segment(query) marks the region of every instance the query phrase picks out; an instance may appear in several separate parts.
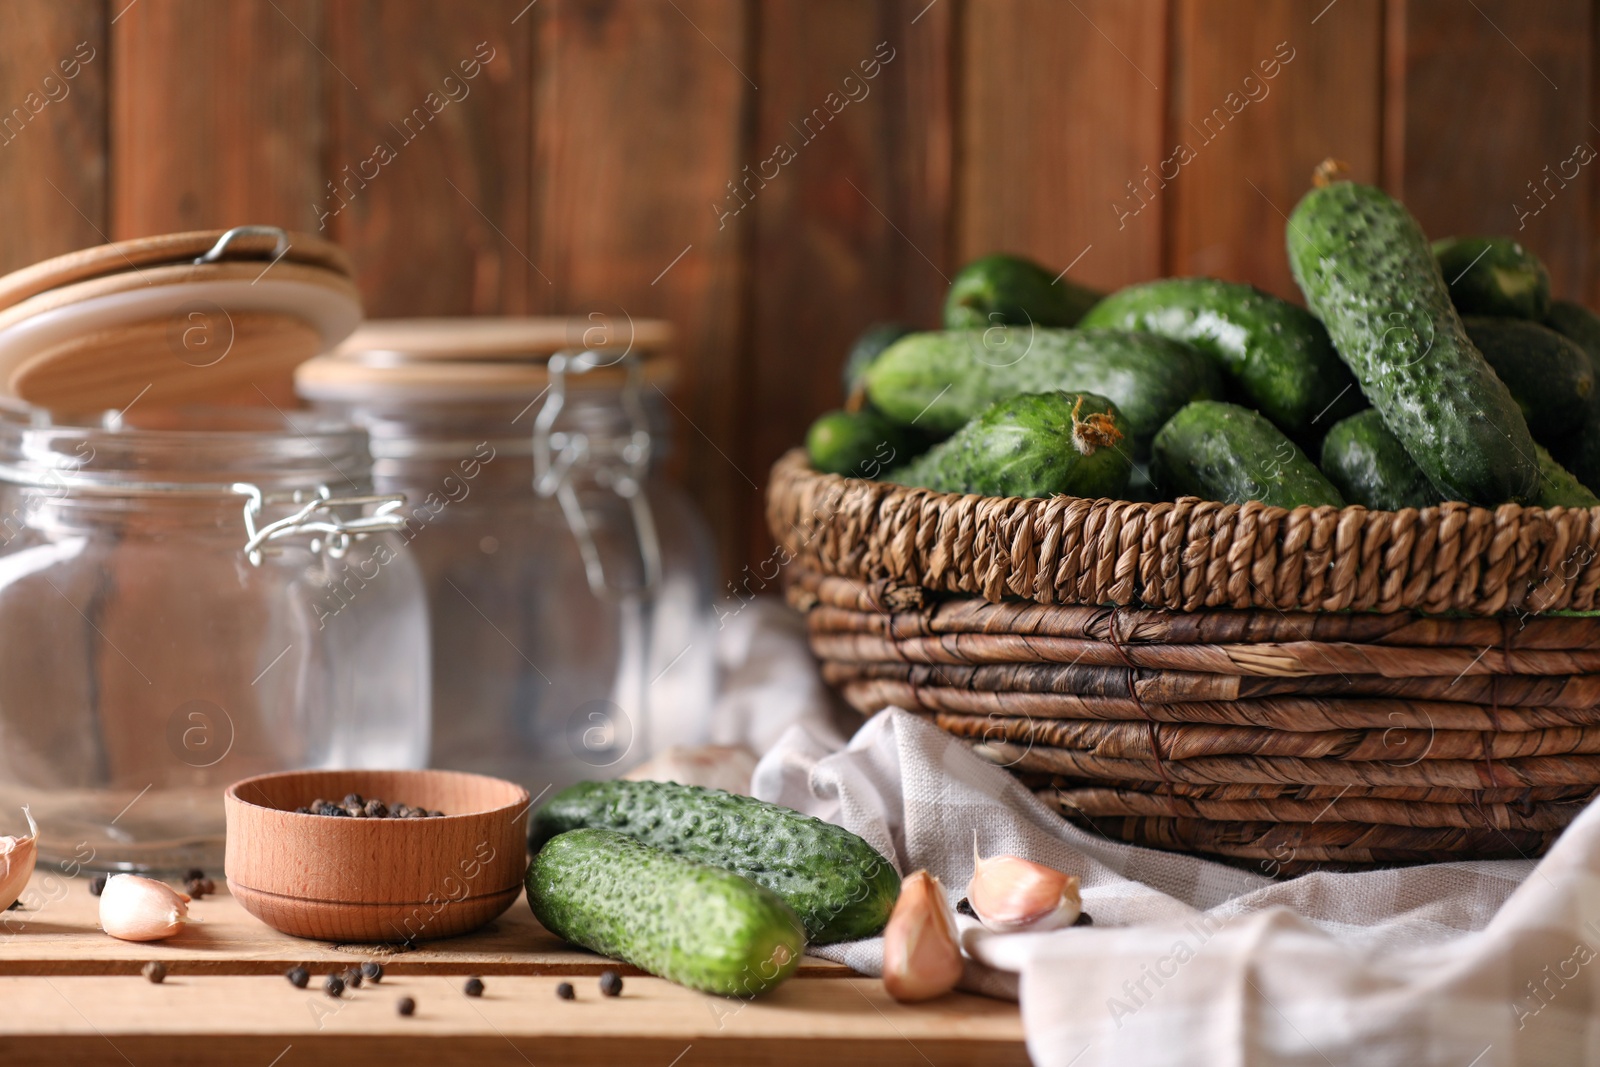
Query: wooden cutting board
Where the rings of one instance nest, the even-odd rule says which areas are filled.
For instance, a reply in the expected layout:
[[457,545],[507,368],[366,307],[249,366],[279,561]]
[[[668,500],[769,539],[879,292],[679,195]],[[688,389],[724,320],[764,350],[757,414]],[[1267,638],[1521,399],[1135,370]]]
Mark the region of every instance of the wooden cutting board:
[[[924,1005],[903,1006],[886,997],[881,982],[817,957],[807,957],[796,977],[769,995],[748,1002],[697,993],[563,943],[539,927],[522,899],[488,928],[462,937],[423,944],[413,950],[307,941],[279,934],[250,917],[224,890],[190,906],[199,922],[172,940],[145,945],[117,941],[101,933],[87,880],[41,872],[26,897],[37,906],[0,916],[0,1062],[9,1067],[84,1062],[257,1064],[261,1067],[466,1062],[478,1067],[558,1063],[687,1067],[702,1064],[950,1065],[1027,1063],[1016,1004],[956,993]],[[386,977],[333,1000],[319,990],[322,976],[368,960],[382,962]],[[621,998],[601,998],[594,977],[609,966],[626,978]],[[281,975],[293,965],[305,965],[314,975],[310,989],[295,989]],[[159,986],[138,975],[152,959],[163,962],[170,976]],[[460,987],[469,974],[484,977],[485,996],[467,999]],[[402,995],[415,999],[418,1012],[407,1019],[394,1010]],[[560,1001],[554,987],[564,979],[575,985],[576,1000]]]

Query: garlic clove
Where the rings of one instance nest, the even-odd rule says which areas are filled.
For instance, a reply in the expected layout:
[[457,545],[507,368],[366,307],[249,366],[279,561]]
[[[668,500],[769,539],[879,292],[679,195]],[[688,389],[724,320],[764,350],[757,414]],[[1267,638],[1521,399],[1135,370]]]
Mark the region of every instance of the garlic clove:
[[129,874],[120,874],[109,878],[100,896],[99,911],[101,926],[108,935],[127,941],[149,941],[163,939],[174,935],[188,922],[187,905],[191,898],[156,880]]
[[940,881],[920,869],[903,880],[899,896],[884,931],[883,979],[887,992],[898,1001],[907,1003],[931,999],[952,990],[962,975],[964,962],[957,937],[955,918]]
[[0,912],[7,910],[21,897],[36,866],[38,829],[27,806],[22,808],[30,833],[24,837],[0,836]]
[[985,928],[997,933],[1051,930],[1076,923],[1082,911],[1079,879],[1046,866],[1013,856],[980,857],[974,842],[974,873],[967,889],[968,902]]

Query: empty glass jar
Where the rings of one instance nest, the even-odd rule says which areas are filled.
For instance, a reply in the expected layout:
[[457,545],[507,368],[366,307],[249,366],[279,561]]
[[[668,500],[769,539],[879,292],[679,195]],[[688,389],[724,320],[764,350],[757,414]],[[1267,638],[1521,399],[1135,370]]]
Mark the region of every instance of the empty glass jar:
[[434,764],[518,780],[535,793],[583,778],[615,775],[669,744],[704,742],[716,683],[711,542],[703,522],[683,491],[656,474],[666,446],[657,391],[671,369],[658,350],[667,337],[664,323],[628,323],[626,342],[582,319],[451,319],[369,322],[338,350],[299,369],[300,394],[370,430],[377,489],[407,495],[407,537],[425,575],[433,624]]
[[374,497],[365,431],[323,416],[287,418],[267,408],[72,418],[19,410],[0,415],[0,808],[10,821],[26,803],[40,824],[42,854],[98,869],[220,867],[223,832],[222,788],[239,778],[275,770],[324,767],[420,767],[426,763],[429,731],[428,629],[421,577],[398,531],[400,501]]

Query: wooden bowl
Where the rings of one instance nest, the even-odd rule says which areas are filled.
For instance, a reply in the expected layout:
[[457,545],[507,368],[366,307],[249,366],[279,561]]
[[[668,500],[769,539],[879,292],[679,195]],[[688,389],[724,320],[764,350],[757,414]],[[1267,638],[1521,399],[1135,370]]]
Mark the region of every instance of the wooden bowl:
[[[244,779],[226,790],[226,874],[230,891],[246,910],[277,930],[295,936],[331,941],[410,942],[454,936],[478,928],[503,913],[519,895],[527,867],[526,828],[530,797],[524,788],[501,779],[449,771],[336,770],[275,773]],[[349,793],[446,812],[442,818],[345,818],[295,813],[294,809],[321,797],[336,802]]]

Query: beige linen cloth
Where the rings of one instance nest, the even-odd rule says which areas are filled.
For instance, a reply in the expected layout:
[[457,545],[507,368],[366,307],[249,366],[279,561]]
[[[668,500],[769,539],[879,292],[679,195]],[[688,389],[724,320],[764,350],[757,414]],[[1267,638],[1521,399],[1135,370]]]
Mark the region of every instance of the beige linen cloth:
[[[1030,1056],[1041,1067],[1228,1067],[1254,1064],[1471,1067],[1600,1063],[1600,809],[1589,807],[1540,861],[1463,862],[1352,874],[1315,874],[1284,882],[1199,859],[1108,842],[1076,828],[1039,802],[1010,776],[919,717],[893,709],[873,717],[846,743],[832,726],[816,671],[797,656],[771,656],[777,645],[803,640],[793,623],[772,612],[757,620],[767,652],[736,698],[753,709],[764,690],[783,700],[791,725],[768,748],[754,775],[752,793],[847,826],[892,859],[902,873],[926,867],[957,900],[971,875],[974,832],[984,853],[1013,853],[1080,876],[1092,925],[1039,934],[995,936],[962,918],[963,942],[971,958],[963,987],[1020,1001]],[[880,938],[813,950],[868,973],[881,973]]]

